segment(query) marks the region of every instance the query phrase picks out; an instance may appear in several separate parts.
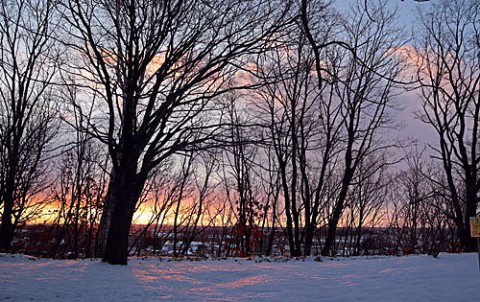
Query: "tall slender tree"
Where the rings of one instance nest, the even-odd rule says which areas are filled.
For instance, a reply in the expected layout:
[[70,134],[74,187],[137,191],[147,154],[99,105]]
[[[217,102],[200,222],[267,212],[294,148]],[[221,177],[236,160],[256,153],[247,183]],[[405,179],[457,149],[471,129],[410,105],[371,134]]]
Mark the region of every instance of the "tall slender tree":
[[[342,27],[344,34],[339,36],[338,40],[343,42],[332,43],[332,47],[327,46],[326,57],[326,67],[319,71],[327,82],[337,106],[335,110],[339,118],[334,122],[341,127],[340,143],[337,147],[341,149],[342,162],[339,166],[339,181],[338,190],[332,198],[332,211],[329,217],[327,236],[325,243],[322,249],[322,255],[329,255],[334,253],[336,231],[345,207],[349,190],[359,167],[369,155],[391,146],[391,142],[385,141],[379,134],[390,122],[390,112],[394,106],[392,100],[396,93],[396,81],[404,67],[395,50],[401,46],[403,41],[402,32],[395,25],[395,13],[387,8],[385,2],[379,1],[366,7],[361,4],[353,6],[350,14],[345,17]],[[314,49],[318,49],[318,45],[314,44]]]
[[54,135],[53,119],[56,113],[53,104],[53,89],[51,84],[56,73],[55,50],[51,36],[55,28],[54,9],[55,1],[45,0],[5,0],[0,3],[0,189],[0,204],[3,208],[0,227],[0,251],[9,251],[16,227],[35,195],[40,198],[39,193],[46,187],[46,155],[47,147]]
[[480,30],[479,22],[480,14],[480,5],[479,1],[461,0],[442,1],[431,10],[422,14],[420,19],[424,32],[418,40],[417,56],[419,69],[418,73],[423,97],[423,120],[434,128],[437,134],[438,145],[432,149],[437,153],[436,158],[442,163],[446,180],[446,188],[449,193],[448,197],[451,201],[451,209],[447,216],[454,221],[462,244],[466,251],[474,251],[476,247],[474,238],[470,238],[469,217],[476,216],[479,198],[480,182],[479,176],[480,162],[479,140],[480,136]]

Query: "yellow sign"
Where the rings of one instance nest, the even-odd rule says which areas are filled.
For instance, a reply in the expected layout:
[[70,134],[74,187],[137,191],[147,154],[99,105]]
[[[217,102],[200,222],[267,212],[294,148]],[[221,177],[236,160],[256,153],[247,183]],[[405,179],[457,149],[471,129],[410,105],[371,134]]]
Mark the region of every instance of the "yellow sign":
[[480,237],[480,217],[470,217],[470,229],[471,237]]

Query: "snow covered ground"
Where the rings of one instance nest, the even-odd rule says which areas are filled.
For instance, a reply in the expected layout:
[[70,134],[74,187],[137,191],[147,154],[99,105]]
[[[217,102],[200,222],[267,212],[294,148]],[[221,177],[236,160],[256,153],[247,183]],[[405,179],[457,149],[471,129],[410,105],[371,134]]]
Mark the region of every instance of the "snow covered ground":
[[273,259],[253,260],[240,259],[176,262],[156,258],[142,259],[132,258],[128,266],[112,266],[98,261],[86,260],[77,261],[36,259],[25,256],[0,254],[0,301],[209,301],[416,301],[479,301],[480,275],[478,265],[477,254],[441,254],[437,259],[426,256],[353,258],[347,259],[326,259],[322,262],[316,262],[312,259],[286,261]]

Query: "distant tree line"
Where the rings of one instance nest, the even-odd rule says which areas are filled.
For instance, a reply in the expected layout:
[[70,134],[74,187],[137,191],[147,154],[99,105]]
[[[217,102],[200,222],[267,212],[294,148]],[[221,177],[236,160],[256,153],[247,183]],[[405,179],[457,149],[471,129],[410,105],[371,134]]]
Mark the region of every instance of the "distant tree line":
[[[469,217],[478,215],[479,201],[480,27],[480,2],[472,0],[439,1],[418,13],[418,27],[413,35],[397,22],[398,13],[381,0],[359,1],[346,11],[338,11],[329,0],[276,1],[134,0],[99,1],[87,0],[5,0],[0,3],[0,251],[11,252],[22,239],[27,223],[44,219],[49,223],[40,228],[46,257],[98,257],[111,264],[127,264],[128,254],[145,252],[146,245],[154,255],[171,242],[173,256],[187,255],[196,241],[208,241],[212,255],[248,256],[257,253],[270,255],[279,251],[294,257],[314,255],[359,255],[367,253],[437,253],[441,251],[475,251],[476,243],[470,236]],[[396,136],[404,94],[416,91],[419,104],[417,116],[436,132],[436,143],[427,145]],[[132,227],[141,213],[143,226]]]

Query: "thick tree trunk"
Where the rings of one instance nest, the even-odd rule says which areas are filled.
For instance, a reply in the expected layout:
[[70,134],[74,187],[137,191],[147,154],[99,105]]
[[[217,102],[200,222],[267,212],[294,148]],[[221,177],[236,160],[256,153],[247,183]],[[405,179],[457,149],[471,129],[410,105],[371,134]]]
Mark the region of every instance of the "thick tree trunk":
[[110,226],[107,239],[103,261],[112,264],[127,265],[128,257],[129,236],[135,205],[138,200],[128,196],[120,197],[117,201],[111,220]]
[[2,219],[0,227],[0,252],[7,252],[10,250],[11,244],[13,240],[15,228],[13,224],[11,219],[13,214],[13,200],[8,201],[6,199],[4,202],[4,210],[2,214]]
[[126,265],[128,260],[129,234],[136,205],[140,197],[146,179],[136,174],[136,164],[131,160],[127,167],[122,169],[112,174],[107,195],[114,208],[108,209],[104,215],[110,215],[109,219],[108,232],[102,261],[112,264]]

